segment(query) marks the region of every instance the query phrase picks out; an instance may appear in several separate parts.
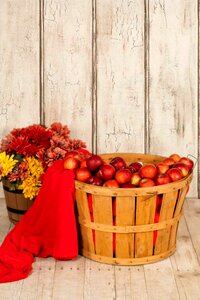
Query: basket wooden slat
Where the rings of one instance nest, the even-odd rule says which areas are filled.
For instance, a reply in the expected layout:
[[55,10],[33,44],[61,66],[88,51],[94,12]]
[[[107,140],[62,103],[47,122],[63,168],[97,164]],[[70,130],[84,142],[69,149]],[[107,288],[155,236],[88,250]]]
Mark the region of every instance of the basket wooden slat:
[[[121,188],[115,189],[95,186],[88,184],[75,181],[76,194],[76,198],[78,209],[78,225],[81,229],[83,245],[80,251],[81,254],[93,260],[110,264],[129,265],[136,265],[149,263],[161,260],[173,254],[176,248],[176,237],[178,228],[179,220],[182,214],[182,208],[189,185],[192,179],[192,172],[188,176],[179,181],[163,185],[146,188]],[[124,158],[128,164],[135,161],[142,161],[144,164],[149,163],[157,163],[163,161],[165,157],[156,155],[133,154],[129,153],[124,154],[119,153],[101,155],[103,159],[108,162],[114,157],[119,156]],[[156,214],[156,205],[157,197],[163,198],[158,223],[154,222]],[[88,194],[92,195],[92,207],[93,211],[92,216],[88,207]],[[113,207],[113,201],[116,201],[116,216]]]
[[[170,219],[172,218],[174,213],[175,207],[177,200],[178,191],[171,191],[173,192],[165,193],[163,196],[162,204],[160,214],[159,222]],[[170,236],[171,228],[171,226],[170,226],[165,229],[159,231],[158,234],[154,252],[155,254],[159,254],[166,251],[168,248]]]
[[[91,220],[90,211],[89,211],[87,194],[84,191],[78,190],[76,192],[76,197],[77,201],[76,201],[80,219],[83,219],[90,223]],[[85,239],[82,239],[83,247],[83,248],[92,253],[95,253],[94,246],[92,231],[89,227],[81,226],[80,228],[82,237],[83,236],[85,236]]]
[[[135,217],[134,219],[135,211],[135,197],[116,197],[116,225],[125,227],[126,226],[130,226],[135,224]],[[116,257],[119,258],[134,257],[134,233],[126,234],[126,235],[122,233],[116,233]]]
[[[93,195],[93,205],[94,221],[98,223],[111,225],[113,224],[112,211],[112,197]],[[108,232],[104,232],[103,227],[102,230],[100,230],[96,231],[95,236],[95,244],[96,254],[104,256],[112,256],[113,254],[113,245],[112,241],[113,241],[112,233]]]
[[93,230],[106,232],[115,233],[127,233],[125,234],[134,233],[140,233],[149,232],[157,230],[161,230],[165,229],[169,226],[171,226],[178,222],[182,214],[181,212],[177,217],[173,217],[173,218],[162,222],[149,224],[144,225],[126,226],[116,226],[103,224],[99,223],[95,223],[90,221],[89,222],[80,218],[80,215],[78,219],[81,226],[84,226]]
[[[174,214],[174,218],[175,218],[182,212],[183,208],[184,201],[187,193],[188,188],[187,186],[179,190],[179,193],[177,202]],[[172,248],[176,243],[176,238],[178,226],[179,222],[177,222],[172,226],[171,230],[169,246],[169,248]]]
[[35,200],[31,200],[24,197],[21,190],[11,191],[9,191],[10,184],[9,183],[9,182],[4,179],[1,181],[3,182],[3,186],[4,194],[6,202],[7,209],[9,220],[14,224],[18,223],[23,216],[26,212],[32,205],[34,201]]
[[[156,201],[156,196],[151,197],[149,196],[139,196],[138,198],[137,196],[136,207],[137,207],[136,212],[136,225],[147,224],[153,224],[154,222],[155,213]],[[149,231],[151,232],[136,233],[135,238],[135,257],[140,257],[149,256],[153,254],[153,231]]]

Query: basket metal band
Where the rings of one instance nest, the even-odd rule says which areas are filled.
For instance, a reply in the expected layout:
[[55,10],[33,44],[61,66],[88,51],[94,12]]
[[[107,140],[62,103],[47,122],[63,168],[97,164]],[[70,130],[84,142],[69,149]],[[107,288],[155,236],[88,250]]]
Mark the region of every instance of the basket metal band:
[[181,217],[183,213],[182,212],[175,217],[171,219],[157,223],[143,225],[127,226],[119,226],[109,225],[91,222],[89,222],[85,220],[81,220],[80,216],[79,218],[79,224],[84,227],[99,231],[115,233],[132,233],[145,232],[149,232],[157,230],[162,230],[173,225],[177,223]]
[[3,189],[8,192],[16,194],[22,194],[23,193],[22,190],[10,190],[9,187],[8,187],[4,185],[3,184]]
[[7,205],[7,210],[12,213],[18,214],[22,214],[22,215],[26,213],[28,211],[26,210],[21,210],[12,208],[8,206]]

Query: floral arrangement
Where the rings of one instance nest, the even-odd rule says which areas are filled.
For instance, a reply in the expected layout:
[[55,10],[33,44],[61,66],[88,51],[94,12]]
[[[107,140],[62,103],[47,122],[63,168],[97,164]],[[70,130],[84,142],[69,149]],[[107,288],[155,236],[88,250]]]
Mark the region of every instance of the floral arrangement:
[[10,191],[11,190],[21,189],[25,197],[32,199],[37,195],[42,184],[43,175],[46,170],[55,160],[64,159],[67,152],[73,151],[79,148],[85,148],[86,146],[83,141],[70,138],[70,131],[67,125],[63,125],[60,123],[53,123],[48,127],[38,124],[31,125],[23,128],[14,129],[2,140],[0,148],[0,179],[9,182]]

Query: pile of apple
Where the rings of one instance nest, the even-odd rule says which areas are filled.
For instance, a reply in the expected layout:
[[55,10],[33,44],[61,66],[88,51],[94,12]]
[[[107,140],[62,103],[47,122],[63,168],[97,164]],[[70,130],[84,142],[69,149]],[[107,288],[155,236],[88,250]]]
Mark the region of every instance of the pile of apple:
[[64,168],[74,170],[76,180],[98,186],[102,186],[112,188],[125,188],[148,187],[165,184],[180,180],[188,175],[193,170],[194,164],[192,160],[187,157],[181,157],[177,154],[173,154],[158,164],[147,164],[143,165],[143,163],[136,161],[128,165],[122,157],[116,157],[111,160],[109,164],[104,161],[99,155],[88,155],[84,157],[80,157],[80,155],[75,152],[70,152],[64,160]]

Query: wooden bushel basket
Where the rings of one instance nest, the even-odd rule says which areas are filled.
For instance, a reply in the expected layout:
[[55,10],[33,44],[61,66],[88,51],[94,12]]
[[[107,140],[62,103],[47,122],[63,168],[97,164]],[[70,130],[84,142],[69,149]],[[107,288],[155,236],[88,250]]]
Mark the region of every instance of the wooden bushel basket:
[[9,182],[8,182],[3,179],[2,181],[5,198],[7,209],[9,220],[14,224],[18,223],[22,217],[26,212],[32,205],[34,200],[31,200],[24,197],[21,190],[10,191],[9,188]]
[[[95,186],[77,181],[75,182],[78,217],[77,221],[80,234],[80,253],[87,258],[104,263],[122,265],[137,265],[155,262],[168,257],[174,253],[176,249],[176,239],[178,226],[189,185],[192,179],[192,172],[188,176],[179,181],[163,185],[147,188],[135,188],[127,189],[123,188],[115,189]],[[157,163],[163,161],[165,157],[155,155],[114,153],[100,155],[107,163],[114,157],[118,156],[123,157],[128,164],[135,161],[142,161],[144,164],[149,163]],[[159,214],[159,221],[155,224],[156,202],[158,197],[162,197],[162,202]],[[88,195],[90,195],[92,202],[92,215],[88,203]],[[116,200],[116,218],[115,216],[113,204]]]

